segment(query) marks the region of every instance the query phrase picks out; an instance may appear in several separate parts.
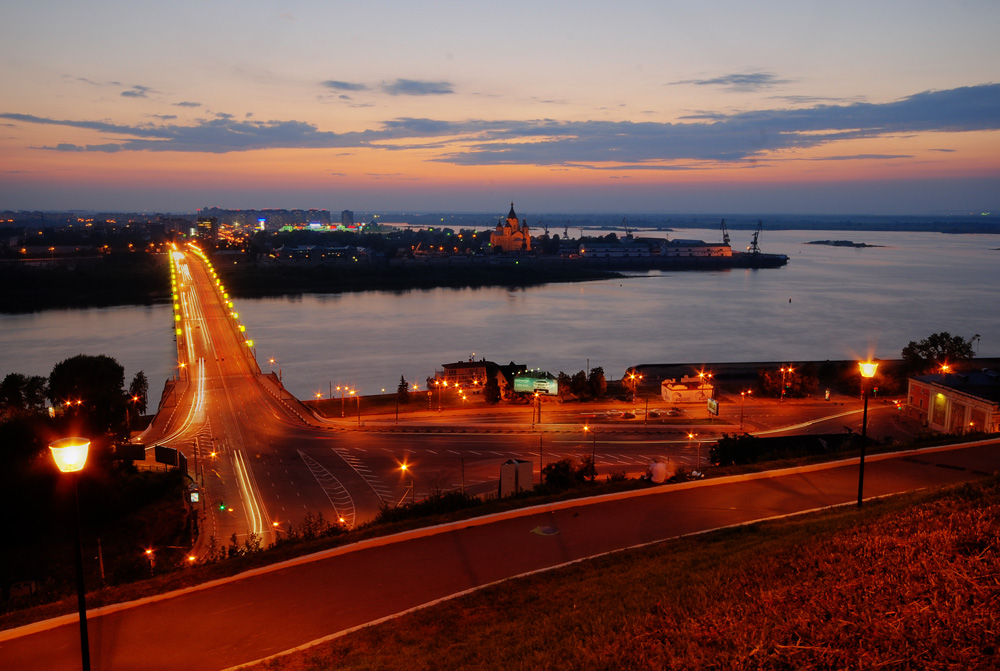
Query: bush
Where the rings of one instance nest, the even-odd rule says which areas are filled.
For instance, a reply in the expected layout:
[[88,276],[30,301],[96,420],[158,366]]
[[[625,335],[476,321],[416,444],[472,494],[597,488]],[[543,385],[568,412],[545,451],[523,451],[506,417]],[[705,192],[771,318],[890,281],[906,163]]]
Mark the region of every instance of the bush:
[[546,486],[555,489],[566,489],[588,480],[593,481],[596,477],[596,467],[591,456],[587,455],[578,462],[570,458],[565,458],[545,465],[542,470],[542,478]]

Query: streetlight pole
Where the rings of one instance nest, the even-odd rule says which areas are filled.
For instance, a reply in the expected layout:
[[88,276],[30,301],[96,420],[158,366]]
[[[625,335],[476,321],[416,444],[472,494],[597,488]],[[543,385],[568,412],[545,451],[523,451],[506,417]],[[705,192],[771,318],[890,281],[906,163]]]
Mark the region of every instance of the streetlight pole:
[[859,477],[857,507],[862,507],[863,495],[864,465],[867,438],[866,431],[868,408],[868,391],[870,384],[870,380],[876,373],[878,362],[859,362],[862,379],[863,399],[863,415],[861,437],[861,452],[859,470]]
[[790,366],[788,367],[783,367],[780,369],[782,374],[782,381],[779,402],[783,402],[785,396],[786,384],[786,374],[791,374],[794,369]]
[[584,425],[584,433],[590,432],[592,436],[592,464],[594,469],[596,475],[596,430],[590,429],[589,425]]
[[740,425],[740,430],[742,431],[744,427],[744,405],[746,396],[753,392],[750,390],[742,390],[741,393],[741,402]]
[[79,473],[85,465],[90,442],[82,438],[65,438],[53,442],[49,445],[54,461],[61,472],[72,473],[75,523],[74,547],[81,647],[82,667],[83,671],[91,671],[87,624],[82,552],[78,492]]

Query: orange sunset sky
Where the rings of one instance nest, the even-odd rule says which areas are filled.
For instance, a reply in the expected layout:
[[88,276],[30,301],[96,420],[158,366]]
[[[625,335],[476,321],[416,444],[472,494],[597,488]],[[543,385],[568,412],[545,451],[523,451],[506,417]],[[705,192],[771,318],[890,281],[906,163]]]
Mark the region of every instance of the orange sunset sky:
[[352,209],[359,211],[493,211],[512,200],[529,212],[720,212],[910,214],[987,211],[1000,206],[1000,4],[993,0],[907,1],[617,2],[292,2],[184,0],[175,3],[19,1],[5,3],[0,24],[0,210],[75,209],[193,212],[199,207]]

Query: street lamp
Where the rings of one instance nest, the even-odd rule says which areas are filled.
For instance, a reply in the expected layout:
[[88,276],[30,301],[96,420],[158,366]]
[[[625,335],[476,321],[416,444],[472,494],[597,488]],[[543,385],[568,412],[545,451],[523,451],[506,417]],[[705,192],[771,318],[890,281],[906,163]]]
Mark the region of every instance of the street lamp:
[[779,402],[783,402],[785,394],[786,386],[786,374],[790,374],[794,372],[794,369],[790,366],[788,367],[782,367],[780,370],[782,374],[782,382],[780,395]]
[[687,435],[690,441],[695,442],[697,447],[697,464],[696,468],[700,468],[700,442],[695,441],[697,434],[689,432]]
[[864,466],[866,443],[866,432],[868,408],[868,391],[870,380],[876,373],[878,363],[869,361],[870,362],[859,362],[860,372],[862,377],[863,403],[863,415],[861,437],[861,449],[857,506],[862,507],[863,493]]
[[585,436],[589,431],[591,434],[593,439],[592,444],[592,463],[594,467],[596,474],[596,431],[591,429],[590,429],[589,425],[585,425],[583,429]]
[[442,399],[443,391],[441,388],[442,386],[446,388],[448,385],[448,381],[439,381],[435,384],[437,384],[438,388],[439,412],[443,411],[442,410]]
[[744,390],[740,392],[741,394],[741,404],[740,425],[740,429],[742,432],[744,425],[744,405],[746,396],[752,394],[752,390]]
[[[87,625],[80,524],[78,492],[78,475],[72,475],[75,519],[76,517],[74,547],[79,617],[82,663],[82,671],[90,671],[90,658]],[[87,458],[90,441],[83,438],[70,437],[53,441],[49,446],[54,460],[61,473],[77,473],[84,468]]]
[[[415,496],[414,479],[411,471],[408,465],[405,462],[400,465],[400,469],[403,475],[408,475],[410,480],[410,484],[411,504],[415,504]],[[405,500],[405,492],[403,497]]]

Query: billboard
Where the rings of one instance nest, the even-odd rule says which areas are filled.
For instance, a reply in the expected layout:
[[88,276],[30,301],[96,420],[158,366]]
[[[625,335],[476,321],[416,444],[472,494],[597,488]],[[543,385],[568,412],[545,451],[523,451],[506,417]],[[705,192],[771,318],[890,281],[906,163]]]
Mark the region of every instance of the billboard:
[[719,412],[719,404],[717,399],[713,398],[709,398],[707,401],[707,409],[710,414],[718,416]]
[[536,393],[548,395],[558,395],[558,383],[556,379],[548,377],[540,377],[524,375],[515,377],[513,387],[515,392],[524,393]]

